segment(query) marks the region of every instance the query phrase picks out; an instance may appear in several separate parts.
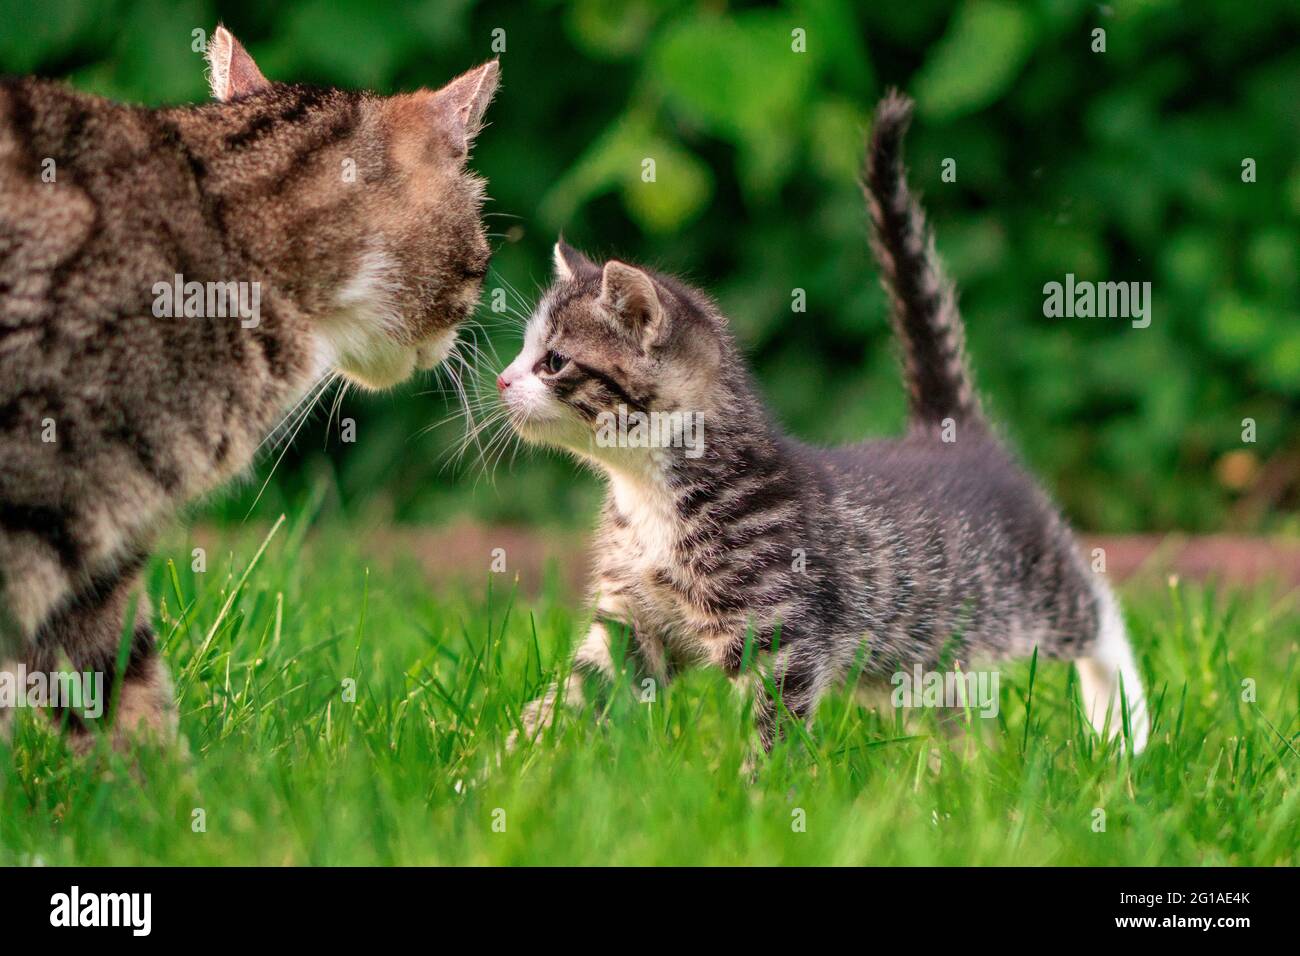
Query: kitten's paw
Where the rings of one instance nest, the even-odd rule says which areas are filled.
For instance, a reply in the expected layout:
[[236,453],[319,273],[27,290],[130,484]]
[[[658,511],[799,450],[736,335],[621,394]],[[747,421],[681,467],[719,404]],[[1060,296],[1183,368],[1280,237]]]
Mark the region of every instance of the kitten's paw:
[[511,731],[506,740],[506,752],[511,753],[517,750],[521,737],[531,742],[535,741],[541,733],[553,724],[555,717],[555,694],[549,691],[545,696],[531,702],[525,706],[520,715],[520,727]]
[[530,741],[534,741],[554,723],[557,713],[557,705],[562,697],[565,707],[576,708],[582,707],[585,701],[578,675],[570,675],[564,683],[563,688],[556,684],[552,684],[543,696],[532,701],[523,708],[520,717],[521,728],[511,732],[506,743],[507,752],[513,752],[519,741],[521,735]]

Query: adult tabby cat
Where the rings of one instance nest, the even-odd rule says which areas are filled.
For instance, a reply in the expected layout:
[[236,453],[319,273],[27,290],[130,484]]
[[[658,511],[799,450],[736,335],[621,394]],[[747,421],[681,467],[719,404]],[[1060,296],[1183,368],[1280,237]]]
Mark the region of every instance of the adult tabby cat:
[[[748,654],[774,650],[771,684],[791,718],[809,720],[823,691],[865,661],[864,677],[878,681],[919,666],[931,671],[974,660],[1040,655],[1076,661],[1087,712],[1097,729],[1128,727],[1134,751],[1142,748],[1149,732],[1141,686],[1117,604],[1106,582],[1090,572],[1066,523],[985,422],[967,369],[961,320],[918,204],[908,190],[900,147],[911,115],[910,101],[891,94],[876,109],[865,183],[875,251],[892,304],[893,324],[903,347],[911,420],[908,436],[832,449],[811,448],[782,433],[770,420],[723,316],[709,297],[673,278],[614,260],[598,265],[560,242],[556,249],[556,279],[529,322],[522,351],[497,380],[514,429],[527,440],[567,449],[605,473],[609,488],[595,545],[594,623],[576,651],[572,675],[524,712],[524,730],[531,734],[551,719],[557,699],[580,703],[585,676],[608,682],[621,665],[623,635],[629,633],[628,664],[659,681],[683,664],[704,662],[737,676]],[[778,700],[764,687],[755,706],[761,742],[770,748],[778,733]],[[614,434],[626,421],[642,434]],[[640,447],[654,434],[659,447]]]
[[447,357],[459,324],[474,308],[490,254],[479,216],[485,183],[466,169],[467,155],[498,82],[498,65],[491,61],[436,90],[390,96],[270,82],[231,33],[218,26],[207,49],[214,105],[151,109],[120,105],[39,79],[0,81],[0,653],[46,673],[65,652],[77,670],[122,677],[115,724],[119,730],[171,728],[171,694],[144,599],[137,605],[124,674],[114,674],[125,617],[156,527],[179,506],[246,468],[260,442],[285,412],[331,369],[367,387],[386,387]]

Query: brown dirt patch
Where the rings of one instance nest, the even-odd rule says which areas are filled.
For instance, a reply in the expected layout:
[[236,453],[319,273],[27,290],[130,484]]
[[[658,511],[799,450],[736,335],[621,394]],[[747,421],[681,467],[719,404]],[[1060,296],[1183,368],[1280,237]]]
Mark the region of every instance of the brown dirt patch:
[[[518,573],[522,591],[535,594],[547,573],[556,575],[570,593],[579,594],[584,590],[589,565],[588,536],[574,531],[551,531],[517,527],[484,526],[462,521],[442,528],[388,528],[367,537],[367,546],[382,552],[412,555],[432,582],[462,581],[481,584],[490,569],[494,548],[504,549],[506,571],[512,579]],[[1085,536],[1085,549],[1104,548],[1108,573],[1120,582],[1157,583],[1175,574],[1183,579],[1245,585],[1275,583],[1287,589],[1300,587],[1300,542],[1221,535],[1202,537],[1138,535],[1130,536]]]

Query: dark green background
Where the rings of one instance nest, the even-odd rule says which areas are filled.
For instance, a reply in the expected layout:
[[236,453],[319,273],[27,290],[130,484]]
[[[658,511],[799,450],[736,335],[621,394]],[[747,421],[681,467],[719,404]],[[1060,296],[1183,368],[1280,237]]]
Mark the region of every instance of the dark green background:
[[[910,144],[911,167],[962,295],[974,364],[988,404],[1077,521],[1096,530],[1252,528],[1294,524],[1300,463],[1300,273],[1300,6],[1292,0],[1092,4],[1076,0],[862,3],[822,0],[774,6],[630,2],[215,3],[2,1],[0,7],[0,70],[58,76],[106,96],[154,104],[204,100],[203,63],[190,34],[222,20],[243,40],[270,78],[397,91],[440,82],[490,56],[493,29],[505,29],[504,82],[473,161],[489,177],[496,260],[484,296],[507,281],[530,300],[547,277],[549,247],[560,229],[576,245],[686,273],[720,297],[779,417],[804,438],[830,442],[898,431],[904,410],[882,295],[868,254],[856,175],[871,105],[891,83],[914,93],[920,105]],[[345,446],[321,416],[291,450],[258,510],[275,511],[315,493],[326,509],[427,522],[466,513],[496,520],[571,522],[588,514],[597,486],[557,456],[533,451],[501,464],[490,481],[476,467],[444,468],[458,424],[416,435],[453,408],[423,382],[371,399],[347,398],[343,414],[357,419],[357,443]],[[1042,286],[1071,272],[1082,279],[1151,281],[1153,324],[1140,331],[1121,319],[1045,319]],[[244,517],[270,461],[254,482],[210,505],[217,514]],[[483,309],[497,348],[508,361],[518,335]],[[640,182],[642,158],[656,158],[657,183]],[[1242,418],[1257,421],[1258,443],[1242,444]],[[807,313],[790,311],[792,289],[806,289]],[[943,158],[957,160],[957,182],[940,181]],[[792,29],[806,30],[807,53],[791,52]],[[1242,183],[1243,158],[1257,161],[1257,183]],[[1106,29],[1106,53],[1090,51],[1094,28]]]

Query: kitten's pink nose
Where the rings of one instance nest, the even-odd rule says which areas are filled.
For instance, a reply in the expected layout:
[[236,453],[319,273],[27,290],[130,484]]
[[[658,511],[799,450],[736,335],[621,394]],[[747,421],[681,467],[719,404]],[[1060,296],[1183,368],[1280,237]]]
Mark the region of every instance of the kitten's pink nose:
[[503,392],[508,388],[509,384],[503,373],[496,380],[497,387],[499,391]]

